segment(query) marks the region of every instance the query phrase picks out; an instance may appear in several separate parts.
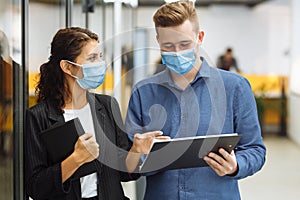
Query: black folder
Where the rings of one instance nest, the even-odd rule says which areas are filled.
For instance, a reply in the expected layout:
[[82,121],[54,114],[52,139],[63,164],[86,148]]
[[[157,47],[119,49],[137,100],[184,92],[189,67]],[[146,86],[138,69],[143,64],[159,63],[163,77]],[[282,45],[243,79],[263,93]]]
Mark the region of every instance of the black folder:
[[[62,124],[56,125],[50,128],[45,130],[41,132],[41,137],[46,147],[49,161],[54,164],[61,162],[69,156],[74,150],[74,146],[79,136],[84,135],[84,130],[78,118],[76,118]],[[76,171],[71,177],[72,179],[76,179],[92,173],[96,171],[96,161],[91,161],[93,162],[86,163],[79,167]]]
[[197,136],[191,137],[179,138],[168,140],[159,140],[154,142],[151,149],[149,154],[146,157],[139,169],[140,173],[144,173],[158,171],[163,171],[168,170],[185,168],[202,167],[208,166],[206,162],[202,158],[210,152],[214,152],[219,154],[218,151],[221,148],[225,149],[227,152],[231,152],[235,148],[241,137],[241,134],[232,133],[234,134],[221,134],[217,135]]

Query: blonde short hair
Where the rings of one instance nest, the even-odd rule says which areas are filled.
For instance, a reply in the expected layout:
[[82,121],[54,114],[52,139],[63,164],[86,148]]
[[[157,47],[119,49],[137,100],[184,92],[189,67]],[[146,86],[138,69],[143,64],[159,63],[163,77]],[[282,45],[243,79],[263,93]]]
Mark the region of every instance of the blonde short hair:
[[153,18],[154,23],[156,28],[159,27],[167,27],[178,26],[182,24],[187,20],[188,20],[193,24],[193,28],[195,32],[199,32],[199,21],[196,9],[195,8],[194,3],[191,1],[185,0],[181,0],[179,1],[165,4],[158,9],[154,15]]

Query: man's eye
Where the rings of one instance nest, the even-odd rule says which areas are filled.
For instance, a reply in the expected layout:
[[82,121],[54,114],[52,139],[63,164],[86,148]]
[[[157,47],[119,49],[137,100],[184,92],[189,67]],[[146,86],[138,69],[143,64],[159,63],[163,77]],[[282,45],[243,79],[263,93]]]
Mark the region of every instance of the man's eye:
[[163,48],[169,49],[173,47],[173,45],[171,44],[167,44],[163,46],[165,47]]
[[184,43],[179,44],[183,47],[187,47],[191,45],[191,42],[187,42],[185,43]]

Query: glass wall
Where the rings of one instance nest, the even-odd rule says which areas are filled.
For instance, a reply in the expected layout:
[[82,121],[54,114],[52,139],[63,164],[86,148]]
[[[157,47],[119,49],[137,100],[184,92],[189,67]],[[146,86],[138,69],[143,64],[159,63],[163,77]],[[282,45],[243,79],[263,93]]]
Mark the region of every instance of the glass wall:
[[22,199],[23,191],[22,143],[23,115],[24,104],[26,101],[23,90],[25,83],[24,78],[25,72],[24,65],[25,61],[24,56],[24,27],[22,22],[24,14],[23,6],[26,1],[12,0],[1,1],[0,10],[0,198],[5,200],[14,199]]

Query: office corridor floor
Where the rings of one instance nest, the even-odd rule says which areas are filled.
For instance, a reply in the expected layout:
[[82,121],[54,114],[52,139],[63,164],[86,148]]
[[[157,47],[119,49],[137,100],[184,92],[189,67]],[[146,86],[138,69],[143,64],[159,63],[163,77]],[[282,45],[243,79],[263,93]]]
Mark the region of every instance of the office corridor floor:
[[242,198],[244,200],[300,200],[300,146],[294,143],[287,138],[283,137],[270,136],[266,136],[264,139],[267,149],[267,159],[265,164],[262,170],[258,173],[252,176],[240,181],[240,187]]

